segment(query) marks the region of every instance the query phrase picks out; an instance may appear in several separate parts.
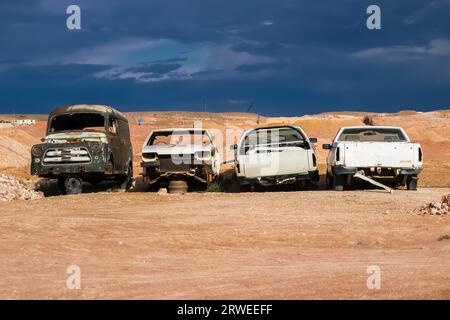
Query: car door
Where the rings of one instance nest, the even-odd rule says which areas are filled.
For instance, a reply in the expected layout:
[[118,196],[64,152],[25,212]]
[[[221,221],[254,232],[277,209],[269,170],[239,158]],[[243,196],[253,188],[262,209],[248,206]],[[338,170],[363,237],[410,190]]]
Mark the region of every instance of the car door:
[[122,158],[123,169],[126,170],[130,160],[132,164],[133,153],[132,155],[132,147],[130,139],[130,136],[129,123],[122,119],[119,119],[118,124],[119,122],[119,132],[121,148]]
[[123,144],[121,140],[119,124],[117,118],[111,115],[110,114],[108,122],[108,132],[110,136],[111,148],[113,156],[114,162],[114,167],[115,173],[121,173],[124,169],[124,155]]
[[292,127],[279,127],[281,128],[258,129],[251,132],[245,137],[240,151],[241,164],[244,175],[249,178],[307,173],[309,166],[309,152],[311,152],[309,144],[301,132]]

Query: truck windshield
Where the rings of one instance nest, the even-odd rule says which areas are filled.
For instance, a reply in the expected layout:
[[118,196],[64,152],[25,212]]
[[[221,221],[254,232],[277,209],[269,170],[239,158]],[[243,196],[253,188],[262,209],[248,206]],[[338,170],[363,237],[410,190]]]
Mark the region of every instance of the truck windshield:
[[68,131],[86,131],[105,132],[105,119],[103,115],[95,113],[75,113],[73,114],[63,114],[54,116],[51,120],[49,130],[52,133]]
[[301,133],[297,130],[293,128],[288,127],[286,128],[279,128],[261,129],[257,129],[249,133],[245,138],[245,146],[296,146],[303,147],[305,144],[305,139]]
[[407,141],[405,136],[401,130],[393,128],[350,128],[343,131],[337,141],[351,141],[374,142],[394,142]]
[[178,131],[162,131],[154,132],[150,138],[147,145],[182,145],[197,144],[208,145],[212,143],[211,139],[208,134],[204,131],[194,130],[188,130],[184,131],[180,130]]

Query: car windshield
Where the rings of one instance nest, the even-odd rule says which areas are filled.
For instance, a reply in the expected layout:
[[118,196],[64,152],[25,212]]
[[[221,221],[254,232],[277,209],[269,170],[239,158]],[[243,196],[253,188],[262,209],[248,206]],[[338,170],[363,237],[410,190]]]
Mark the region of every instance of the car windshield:
[[290,128],[279,128],[261,129],[257,129],[249,133],[245,138],[245,145],[248,146],[303,146],[305,143],[305,139],[303,135],[297,130],[289,127]]
[[204,131],[194,130],[188,130],[184,131],[180,130],[178,131],[162,131],[154,132],[151,136],[148,142],[147,146],[154,145],[182,145],[197,144],[208,145],[212,143],[211,139],[208,134]]
[[57,115],[52,118],[50,123],[49,132],[52,133],[68,131],[86,131],[105,132],[105,119],[103,115],[95,113],[75,113],[73,114],[65,114]]
[[407,141],[405,136],[400,129],[392,128],[369,128],[354,128],[344,129],[339,138],[338,141],[350,141],[373,142],[394,142]]

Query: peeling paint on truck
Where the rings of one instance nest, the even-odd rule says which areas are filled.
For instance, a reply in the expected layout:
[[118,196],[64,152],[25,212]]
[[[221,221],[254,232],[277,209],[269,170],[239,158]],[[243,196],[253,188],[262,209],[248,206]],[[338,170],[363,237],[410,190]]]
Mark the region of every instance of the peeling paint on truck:
[[79,105],[55,109],[49,116],[46,136],[41,144],[34,145],[31,150],[31,174],[44,178],[58,179],[60,187],[67,193],[79,193],[70,191],[72,184],[77,186],[77,191],[81,192],[81,186],[83,181],[95,183],[111,179],[121,182],[121,186],[125,188],[129,187],[132,175],[132,149],[128,121],[121,113],[108,106],[97,106]]

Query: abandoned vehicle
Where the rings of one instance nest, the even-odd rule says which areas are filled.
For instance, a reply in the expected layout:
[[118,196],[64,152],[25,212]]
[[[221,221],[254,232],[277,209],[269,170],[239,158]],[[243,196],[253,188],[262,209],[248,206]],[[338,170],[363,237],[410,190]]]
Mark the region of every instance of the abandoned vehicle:
[[378,126],[356,126],[352,127],[344,127],[339,130],[332,144],[324,144],[322,148],[330,150],[327,160],[327,186],[339,191],[344,189],[344,186],[350,186],[355,178],[363,179],[382,187],[379,182],[386,181],[396,187],[406,185],[408,190],[416,190],[417,186],[418,176],[422,169],[423,163],[423,155],[420,144],[411,142],[405,131],[401,127]]
[[94,105],[74,105],[55,109],[49,114],[46,135],[42,144],[34,145],[31,150],[31,174],[44,178],[57,179],[61,190],[68,194],[74,194],[81,193],[83,181],[96,184],[106,180],[117,181],[122,189],[128,189],[131,184],[133,174],[132,155],[132,148],[128,120],[122,113],[108,106]]
[[142,151],[142,158],[141,167],[144,169],[142,173],[145,185],[150,189],[156,191],[161,187],[166,187],[170,193],[182,193],[187,192],[189,186],[196,183],[205,186],[214,181],[219,174],[221,161],[220,155],[208,130],[195,128],[172,128],[152,131],[145,140]]
[[231,149],[235,151],[235,170],[236,178],[240,186],[264,186],[294,184],[299,186],[314,185],[319,179],[316,157],[314,151],[313,144],[318,140],[314,138],[308,138],[306,134],[300,127],[294,126],[273,126],[247,130],[240,139],[239,143],[231,146]]

